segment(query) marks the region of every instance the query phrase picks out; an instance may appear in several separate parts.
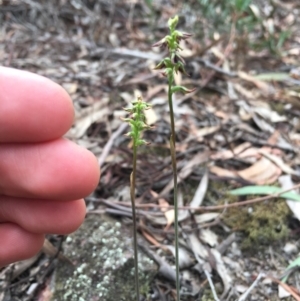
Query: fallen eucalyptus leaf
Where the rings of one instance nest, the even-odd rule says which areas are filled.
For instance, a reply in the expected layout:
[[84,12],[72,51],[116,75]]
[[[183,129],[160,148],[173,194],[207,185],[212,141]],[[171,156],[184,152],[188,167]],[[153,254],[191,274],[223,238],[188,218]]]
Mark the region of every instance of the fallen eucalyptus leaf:
[[247,186],[240,188],[228,191],[232,195],[263,195],[280,194],[280,195],[277,196],[279,197],[295,201],[300,201],[300,195],[293,192],[286,192],[279,194],[285,190],[281,188],[273,186]]

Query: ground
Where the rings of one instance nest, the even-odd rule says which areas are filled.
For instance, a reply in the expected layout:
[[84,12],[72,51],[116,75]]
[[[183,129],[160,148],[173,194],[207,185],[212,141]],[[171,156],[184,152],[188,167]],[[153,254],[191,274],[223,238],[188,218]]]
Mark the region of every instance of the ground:
[[[166,78],[153,68],[166,54],[164,50],[150,47],[168,33],[167,20],[178,13],[179,19],[178,29],[193,35],[181,45],[188,76],[177,74],[175,83],[195,90],[188,95],[175,94],[174,105],[180,206],[186,206],[179,212],[180,224],[181,300],[218,300],[252,300],[281,300],[283,286],[289,293],[285,300],[300,300],[299,274],[292,273],[285,284],[280,283],[288,265],[298,258],[300,247],[298,238],[300,209],[296,202],[287,201],[288,197],[262,199],[255,188],[242,195],[231,195],[230,190],[251,186],[274,186],[289,190],[299,181],[300,69],[300,7],[298,1],[244,1],[232,0],[221,2],[216,0],[162,1],[117,1],[91,0],[21,1],[0,1],[0,58],[3,65],[39,73],[62,85],[73,98],[76,115],[76,120],[67,137],[92,151],[98,157],[102,172],[100,183],[95,192],[86,199],[88,211],[86,221],[80,230],[67,237],[52,235],[46,236],[52,247],[52,254],[46,246],[42,254],[24,263],[26,268],[14,265],[0,271],[0,300],[71,300],[133,300],[132,225],[129,188],[129,178],[132,168],[132,146],[129,139],[123,135],[128,130],[120,117],[127,117],[123,109],[139,96],[152,105],[146,116],[147,122],[154,127],[143,135],[150,144],[139,149],[136,193],[138,214],[141,291],[144,300],[175,300],[174,271],[174,248],[172,168],[169,153],[170,123],[168,113]],[[22,271],[13,278],[13,271]],[[198,211],[188,210],[191,206]]]

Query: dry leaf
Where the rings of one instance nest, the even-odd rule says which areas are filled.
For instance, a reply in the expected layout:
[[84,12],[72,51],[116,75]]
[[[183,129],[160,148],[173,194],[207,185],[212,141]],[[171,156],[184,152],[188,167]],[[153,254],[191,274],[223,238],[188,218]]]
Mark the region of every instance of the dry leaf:
[[219,118],[220,118],[224,120],[224,122],[228,121],[229,117],[230,119],[230,114],[229,116],[226,112],[222,111],[215,111],[214,115]]
[[252,83],[263,92],[264,95],[270,95],[274,94],[275,91],[273,86],[267,83],[257,79],[254,77],[244,72],[240,71],[238,71],[238,76],[242,79]]
[[173,209],[166,211],[164,214],[166,218],[167,222],[167,224],[165,228],[164,227],[164,231],[167,231],[171,225],[174,221],[175,215],[175,210]]
[[151,244],[156,246],[159,247],[161,246],[159,242],[150,234],[142,228],[141,231],[143,235]]
[[[202,163],[203,163],[208,160],[209,156],[209,152],[205,151],[206,152],[198,153],[183,167],[181,171],[178,172],[178,184],[183,180],[189,175],[191,174],[194,169],[195,168]],[[161,193],[159,194],[162,195],[167,195],[173,188],[174,185],[173,178],[165,187]]]
[[210,172],[219,176],[220,177],[236,178],[237,177],[237,173],[234,171],[232,171],[225,169],[222,168],[217,166],[212,166],[210,167],[209,168]]
[[118,47],[120,45],[120,41],[116,33],[112,32],[110,32],[108,36],[109,41],[114,48]]
[[297,175],[297,172],[290,167],[286,164],[285,164],[281,158],[275,155],[271,154],[268,153],[262,150],[258,151],[264,156],[274,163],[284,172],[288,174]]
[[[211,252],[214,257],[216,265],[216,267],[215,267],[218,273],[222,280],[224,288],[222,295],[223,296],[225,296],[231,288],[232,286],[232,277],[229,272],[225,265],[221,255],[216,249],[211,249]],[[223,300],[223,297],[220,298]]]
[[80,113],[76,117],[76,121],[74,126],[70,131],[70,135],[74,138],[80,138],[85,134],[87,130],[91,125],[92,123],[105,120],[105,118],[110,112],[108,105],[107,106],[108,99],[102,99],[101,101],[97,102],[93,105],[85,109],[82,109]]
[[267,158],[263,157],[258,161],[248,168],[245,169],[237,172],[238,175],[248,181],[257,184],[271,184],[277,179],[281,172],[279,168],[273,163],[269,160]]
[[[145,101],[151,101],[149,102],[153,105],[158,104],[152,101],[156,98],[153,97],[158,94],[160,92],[166,89],[167,88],[165,84],[163,85],[161,85],[149,86],[147,92],[145,99]],[[163,103],[166,103],[166,100],[164,100]]]
[[218,244],[218,237],[214,232],[209,229],[201,229],[200,234],[200,236],[199,236],[202,242],[204,242],[210,246],[211,247],[216,247]]
[[[158,202],[160,206],[160,210],[163,212],[167,211],[169,206],[169,203],[163,198],[158,198]],[[151,190],[150,191],[151,195],[155,198],[157,198],[159,196],[155,191]]]
[[150,108],[144,112],[146,118],[146,122],[148,125],[152,125],[156,123],[158,118],[157,117],[157,116],[154,110],[152,109],[154,108]]
[[219,215],[220,217],[220,213],[212,212],[208,213],[205,213],[197,215],[194,215],[194,216],[196,223],[206,223],[216,219]]
[[200,138],[214,133],[220,129],[220,126],[211,126],[213,127],[208,127],[202,128],[198,130],[197,129],[196,136],[198,138]]
[[188,235],[188,239],[189,245],[193,252],[195,256],[195,257],[200,264],[204,262],[202,261],[207,259],[209,255],[207,250],[205,246],[201,243],[199,239],[196,235],[195,233],[192,233]]
[[[206,170],[200,182],[192,200],[190,204],[190,207],[193,208],[198,208],[202,203],[205,195],[207,191],[208,183],[209,179],[208,178],[208,171]],[[192,214],[194,211],[195,210],[191,210]]]
[[[186,249],[179,247],[179,265],[180,269],[182,269],[190,267],[194,262],[191,257],[191,255]],[[175,247],[172,245],[169,245],[165,246],[172,254],[175,258]]]
[[226,150],[220,151],[216,153],[211,155],[211,159],[216,160],[225,160],[230,159],[234,157],[239,157],[242,152],[248,148],[252,146],[251,145],[249,142],[246,142],[239,145],[232,150]]
[[249,158],[257,159],[261,157],[261,155],[259,153],[259,149],[254,147],[250,147],[252,148],[249,148],[244,151],[235,157],[242,159],[247,159],[245,158],[251,159]]
[[275,128],[270,124],[262,118],[259,116],[255,114],[253,114],[252,117],[253,120],[260,129],[264,132],[273,133],[275,130]]
[[262,117],[272,122],[273,123],[281,122],[286,121],[286,117],[284,116],[280,116],[277,112],[272,110],[269,108],[260,107],[257,107],[253,108],[253,111],[258,114]]
[[[153,222],[154,223],[160,225],[166,225],[165,230],[167,230],[174,221],[174,217],[175,217],[174,213],[174,209],[168,210],[163,209],[162,211],[164,212],[165,217],[155,216],[147,215],[147,218]],[[178,217],[178,221],[180,222],[186,219],[190,214],[188,210],[179,210]],[[182,192],[179,188],[178,191],[177,198],[178,206],[183,206],[183,197]],[[164,206],[165,208],[165,204],[163,201]],[[155,192],[154,195],[156,194],[157,195]]]
[[256,96],[253,92],[248,90],[241,85],[237,83],[234,83],[233,86],[236,91],[237,91],[247,99],[255,99],[256,97]]
[[278,295],[279,299],[281,299],[289,297],[291,295],[289,291],[288,293],[287,289],[286,291],[285,288],[280,285],[278,285]]
[[156,216],[148,215],[145,217],[153,223],[157,225],[161,225],[164,226],[167,224],[167,220],[166,220],[165,216]]
[[146,223],[146,221],[142,219],[139,220],[139,225],[142,233],[148,233],[146,234],[145,235],[146,238],[147,234],[149,235],[149,241],[151,240],[154,245],[156,245],[162,249],[164,249],[164,246],[159,244],[162,243],[165,239],[165,234],[162,232],[151,232],[151,230]]
[[118,94],[121,96],[119,97],[123,98],[128,105],[131,105],[131,103],[134,99],[134,96],[131,94],[127,92],[122,92]]
[[182,85],[182,76],[181,72],[176,72],[178,73],[174,73],[174,80],[176,85]]
[[279,168],[267,158],[263,157],[258,161],[248,168],[240,171],[235,171],[224,169],[220,167],[216,166],[212,166],[209,168],[210,172],[222,177],[236,178],[238,176],[250,182],[261,185],[274,183],[281,173],[281,169]]
[[272,133],[268,140],[268,144],[271,144],[276,145],[278,141],[278,139],[280,136],[280,132],[277,130],[275,130],[274,133]]

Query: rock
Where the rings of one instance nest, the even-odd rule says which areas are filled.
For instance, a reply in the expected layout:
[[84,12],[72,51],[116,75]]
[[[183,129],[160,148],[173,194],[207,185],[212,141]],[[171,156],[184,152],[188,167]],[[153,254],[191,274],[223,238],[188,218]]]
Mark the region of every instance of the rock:
[[297,246],[295,244],[288,242],[287,242],[284,247],[283,249],[285,253],[289,254],[296,253],[298,250]]
[[[120,222],[105,215],[89,215],[80,229],[69,236],[64,245],[64,255],[68,257],[75,265],[74,267],[67,263],[60,262],[57,267],[52,280],[54,284],[53,290],[53,295],[50,301],[80,301],[93,300],[110,301],[135,300],[134,271],[134,267],[131,229],[127,226],[123,227]],[[140,289],[141,295],[146,296],[149,291],[150,285],[156,273],[157,268],[153,261],[140,252],[139,255],[139,271]]]

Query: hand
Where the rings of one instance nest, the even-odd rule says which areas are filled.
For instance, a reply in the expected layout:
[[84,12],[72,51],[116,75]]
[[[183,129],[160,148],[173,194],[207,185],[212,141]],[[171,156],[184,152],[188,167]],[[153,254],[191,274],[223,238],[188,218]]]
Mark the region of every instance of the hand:
[[67,140],[62,137],[72,125],[74,113],[71,99],[63,88],[46,78],[27,72],[8,68],[0,67],[0,267],[16,261],[31,257],[41,249],[44,239],[44,234],[49,233],[64,234],[69,233],[77,229],[83,221],[85,216],[85,204],[82,198],[92,192],[98,184],[100,173],[96,158],[90,152]]

